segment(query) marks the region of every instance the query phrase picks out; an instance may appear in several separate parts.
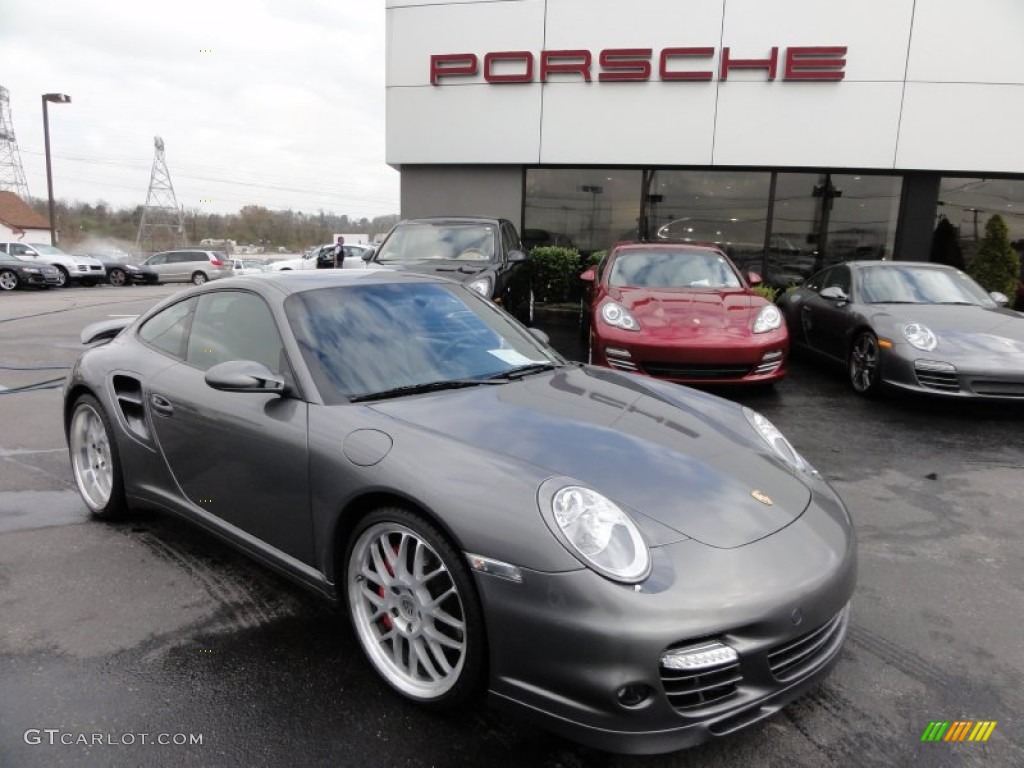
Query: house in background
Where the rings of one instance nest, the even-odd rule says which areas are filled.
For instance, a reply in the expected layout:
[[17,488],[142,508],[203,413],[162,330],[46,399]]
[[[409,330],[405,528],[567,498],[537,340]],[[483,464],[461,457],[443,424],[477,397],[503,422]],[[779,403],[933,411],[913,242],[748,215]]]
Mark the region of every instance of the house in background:
[[17,241],[50,244],[50,229],[48,220],[37,212],[27,203],[14,193],[9,191],[0,191],[0,241]]

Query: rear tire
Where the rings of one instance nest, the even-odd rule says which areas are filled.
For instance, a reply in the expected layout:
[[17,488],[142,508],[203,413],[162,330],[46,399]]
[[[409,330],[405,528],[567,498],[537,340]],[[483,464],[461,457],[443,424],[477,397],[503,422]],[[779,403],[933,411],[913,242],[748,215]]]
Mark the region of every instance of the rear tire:
[[114,433],[107,415],[97,399],[91,395],[83,395],[75,402],[68,432],[68,442],[73,474],[80,494],[94,517],[101,519],[115,519],[124,515],[127,511],[119,453]]
[[195,285],[203,285],[208,281],[208,277],[203,271],[198,271],[193,273],[191,277],[191,282]]
[[486,644],[482,610],[464,557],[430,521],[405,508],[387,507],[373,511],[362,520],[354,532],[345,556],[344,593],[348,612],[361,645],[374,670],[401,695],[430,708],[444,709],[462,705],[477,695],[484,678]]

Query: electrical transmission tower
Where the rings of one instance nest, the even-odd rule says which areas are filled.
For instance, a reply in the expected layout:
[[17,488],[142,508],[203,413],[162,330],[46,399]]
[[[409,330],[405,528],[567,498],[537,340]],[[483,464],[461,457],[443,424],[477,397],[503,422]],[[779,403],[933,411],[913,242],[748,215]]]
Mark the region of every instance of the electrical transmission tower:
[[9,101],[9,92],[7,88],[0,86],[0,191],[12,191],[27,203],[29,199],[29,193],[15,136]]
[[184,216],[178,205],[165,158],[163,140],[158,136],[154,139],[155,153],[146,205],[143,210],[136,242],[136,249],[145,252],[157,251],[186,245]]

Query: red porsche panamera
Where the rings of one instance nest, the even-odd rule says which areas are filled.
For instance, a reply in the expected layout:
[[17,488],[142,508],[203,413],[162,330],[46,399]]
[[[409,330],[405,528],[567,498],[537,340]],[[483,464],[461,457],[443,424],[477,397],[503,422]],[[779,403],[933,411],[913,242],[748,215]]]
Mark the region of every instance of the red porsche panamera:
[[723,252],[713,246],[639,243],[616,245],[597,266],[580,275],[590,287],[584,319],[589,335],[591,363],[682,383],[772,383],[784,377],[788,346],[788,331],[778,308],[750,288],[761,280],[754,272],[745,278]]

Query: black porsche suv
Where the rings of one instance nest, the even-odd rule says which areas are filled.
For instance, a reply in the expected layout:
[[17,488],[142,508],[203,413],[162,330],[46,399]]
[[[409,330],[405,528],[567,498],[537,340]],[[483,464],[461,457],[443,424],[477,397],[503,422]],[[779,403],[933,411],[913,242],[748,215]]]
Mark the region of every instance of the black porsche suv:
[[527,325],[532,324],[534,307],[530,264],[515,226],[507,219],[483,217],[431,217],[400,221],[391,231],[370,260],[369,265],[399,266],[406,270],[438,275],[461,281],[482,295],[494,301]]

